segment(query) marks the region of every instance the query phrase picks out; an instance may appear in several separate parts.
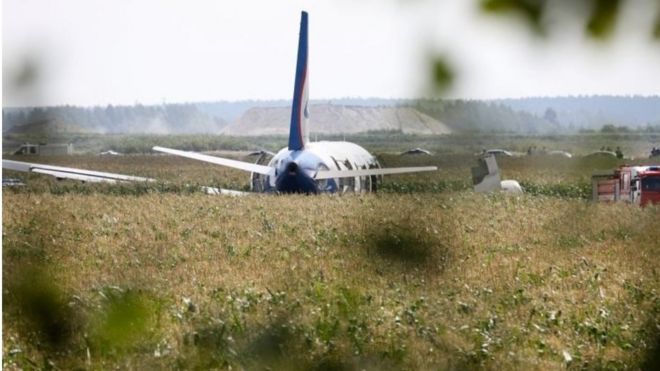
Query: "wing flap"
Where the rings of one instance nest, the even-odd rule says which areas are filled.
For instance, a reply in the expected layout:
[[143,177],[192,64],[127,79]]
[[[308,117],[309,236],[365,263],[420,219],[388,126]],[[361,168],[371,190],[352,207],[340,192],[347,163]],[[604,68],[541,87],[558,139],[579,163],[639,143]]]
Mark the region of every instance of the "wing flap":
[[271,175],[274,173],[274,169],[268,166],[261,165],[240,161],[206,155],[198,153],[178,150],[156,146],[152,148],[155,151],[166,153],[179,156],[228,167],[260,174],[265,175]]
[[52,176],[59,179],[68,179],[77,180],[85,182],[102,182],[113,183],[120,182],[120,180],[107,178],[101,178],[87,175],[72,173],[56,171],[52,170],[40,169],[32,169],[32,172]]

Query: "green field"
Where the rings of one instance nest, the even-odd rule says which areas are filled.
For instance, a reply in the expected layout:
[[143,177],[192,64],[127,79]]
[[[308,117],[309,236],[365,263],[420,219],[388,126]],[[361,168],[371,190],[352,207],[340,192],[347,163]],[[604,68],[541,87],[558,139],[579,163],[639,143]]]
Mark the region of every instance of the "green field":
[[[412,138],[364,144],[388,166],[433,164],[440,168],[436,173],[387,177],[379,194],[338,196],[255,196],[236,198],[209,196],[197,192],[197,184],[246,189],[246,174],[184,159],[156,155],[28,157],[22,160],[155,177],[163,182],[150,185],[90,185],[7,172],[3,176],[20,176],[28,186],[3,190],[3,368],[8,369],[318,369],[322,370],[399,369],[652,369],[658,366],[660,331],[659,265],[660,245],[660,208],[589,203],[591,171],[616,167],[621,161],[578,157],[571,159],[535,156],[499,160],[504,178],[519,180],[529,193],[522,196],[481,195],[471,192],[470,171],[477,148],[513,143],[521,150],[532,143],[570,150],[580,138],[503,137],[456,140],[453,145],[415,144]],[[431,147],[437,154],[429,157],[401,157],[392,153],[409,145]],[[617,139],[625,153],[652,144],[653,138]],[[591,137],[589,146],[604,146]]]

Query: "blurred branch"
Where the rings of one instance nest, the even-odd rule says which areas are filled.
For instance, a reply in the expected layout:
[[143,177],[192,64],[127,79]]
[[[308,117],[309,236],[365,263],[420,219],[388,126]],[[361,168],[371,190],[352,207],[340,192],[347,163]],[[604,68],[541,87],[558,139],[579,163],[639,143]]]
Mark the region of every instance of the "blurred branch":
[[[573,1],[569,0],[561,1],[535,0],[479,0],[481,9],[486,13],[496,15],[506,15],[513,14],[522,16],[534,32],[542,34],[546,31],[544,24],[544,18],[549,12],[550,6],[563,8],[565,14],[580,16],[584,3],[580,1]],[[640,6],[639,2],[620,0],[589,0],[588,4],[590,9],[583,21],[585,33],[591,38],[605,40],[613,34],[619,16],[624,5],[635,6]],[[660,1],[655,1],[655,8],[658,15],[652,29],[651,34],[656,40],[660,38]],[[652,2],[647,2],[650,12],[653,7]]]
[[35,60],[30,58],[26,58],[24,62],[21,64],[20,69],[13,77],[12,81],[14,89],[20,89],[25,87],[29,87],[35,84],[38,80],[39,68]]

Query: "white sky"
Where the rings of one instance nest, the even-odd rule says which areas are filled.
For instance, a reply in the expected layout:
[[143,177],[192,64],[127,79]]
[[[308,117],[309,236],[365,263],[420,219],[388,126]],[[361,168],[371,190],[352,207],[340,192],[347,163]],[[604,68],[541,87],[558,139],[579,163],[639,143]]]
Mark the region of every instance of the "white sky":
[[[203,0],[181,1],[147,0],[4,0],[2,12],[3,66],[3,105],[92,105],[256,99],[290,99],[292,95],[300,11],[304,9],[310,12],[310,99],[349,97],[411,98],[428,95],[431,90],[428,69],[429,56],[445,55],[457,71],[457,82],[446,96],[476,99],[531,96],[602,94],[660,94],[660,43],[648,41],[653,14],[644,6],[624,10],[618,31],[613,39],[605,45],[584,38],[578,24],[567,22],[558,28],[563,30],[545,41],[533,35],[519,22],[484,16],[478,13],[478,0],[341,0],[289,1],[257,0],[225,1]],[[11,83],[27,59],[36,63],[39,70],[38,85],[19,89]]]

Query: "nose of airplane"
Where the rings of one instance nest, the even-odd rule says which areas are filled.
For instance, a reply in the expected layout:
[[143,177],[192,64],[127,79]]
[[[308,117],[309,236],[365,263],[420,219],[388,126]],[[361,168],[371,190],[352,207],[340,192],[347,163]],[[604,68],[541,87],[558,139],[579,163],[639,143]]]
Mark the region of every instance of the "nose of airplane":
[[292,161],[285,165],[285,167],[283,172],[276,178],[276,188],[279,193],[299,193],[314,194],[318,193],[318,188],[316,182],[302,170],[296,162]]

